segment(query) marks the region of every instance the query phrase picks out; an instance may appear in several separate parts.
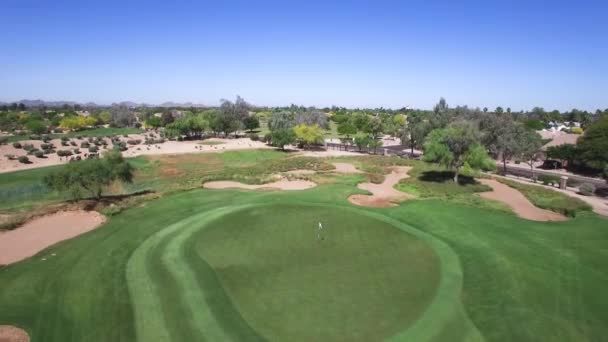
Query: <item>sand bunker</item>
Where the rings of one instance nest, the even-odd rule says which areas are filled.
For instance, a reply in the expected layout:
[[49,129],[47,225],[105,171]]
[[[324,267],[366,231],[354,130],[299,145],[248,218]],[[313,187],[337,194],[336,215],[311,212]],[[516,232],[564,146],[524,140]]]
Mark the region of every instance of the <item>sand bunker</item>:
[[349,163],[345,163],[335,162],[336,163],[332,163],[335,167],[335,172],[342,173],[362,173],[362,171],[358,170],[354,165]]
[[0,233],[0,265],[5,265],[20,261],[32,256],[44,249],[61,241],[72,238],[89,231],[99,226],[105,222],[105,217],[97,212],[93,211],[79,211],[65,211],[33,219],[17,229]]
[[29,335],[24,330],[13,326],[5,325],[0,325],[0,342],[30,342]]
[[297,169],[295,170],[291,170],[283,173],[286,173],[284,174],[297,175],[309,175],[314,174],[317,172],[313,170],[303,169]]
[[312,188],[316,186],[316,183],[310,181],[302,180],[291,180],[284,179],[277,181],[260,185],[251,185],[233,181],[215,181],[204,183],[203,187],[210,189],[231,189],[238,188],[236,189],[259,190],[303,190]]
[[366,183],[362,183],[358,185],[358,189],[366,190],[372,193],[372,195],[364,195],[358,194],[350,196],[348,199],[351,203],[362,206],[375,207],[388,207],[395,206],[394,202],[412,198],[414,197],[412,196],[394,189],[394,185],[398,183],[402,179],[409,177],[408,172],[412,167],[393,167],[390,174],[386,175],[385,179],[382,184]]
[[491,187],[494,191],[481,193],[479,195],[484,198],[500,201],[511,207],[514,212],[520,217],[526,219],[536,221],[563,221],[567,219],[566,217],[558,213],[536,207],[519,191],[497,181],[488,179],[479,179],[480,182]]

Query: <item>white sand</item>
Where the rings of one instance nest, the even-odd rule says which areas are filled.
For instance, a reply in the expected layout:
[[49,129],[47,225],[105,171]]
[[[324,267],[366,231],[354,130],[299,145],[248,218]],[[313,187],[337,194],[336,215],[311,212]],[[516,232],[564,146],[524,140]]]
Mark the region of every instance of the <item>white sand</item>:
[[303,190],[312,188],[316,186],[316,183],[310,181],[302,180],[293,180],[281,179],[281,180],[270,183],[259,185],[251,185],[233,181],[215,181],[204,183],[203,187],[210,189],[231,189],[238,188],[236,189],[259,190]]
[[405,200],[413,197],[414,196],[396,190],[394,187],[400,180],[409,177],[408,173],[411,167],[393,167],[390,174],[386,175],[385,179],[382,184],[366,183],[362,183],[358,185],[358,188],[369,191],[373,195],[364,195],[358,194],[350,196],[348,199],[351,203],[362,206],[377,207],[387,207],[396,206],[393,202]]

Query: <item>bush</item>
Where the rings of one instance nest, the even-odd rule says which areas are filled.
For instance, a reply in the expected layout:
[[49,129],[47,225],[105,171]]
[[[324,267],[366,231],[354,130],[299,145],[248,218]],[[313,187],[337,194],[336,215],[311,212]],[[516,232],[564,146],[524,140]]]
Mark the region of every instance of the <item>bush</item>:
[[87,142],[81,142],[80,147],[83,148],[89,148],[90,146],[91,145]]
[[255,133],[250,133],[248,136],[250,140],[254,141],[258,141],[259,139],[259,135]]
[[53,149],[46,149],[42,150],[45,155],[48,154],[56,153],[55,152],[55,150]]
[[30,155],[34,155],[36,152],[41,151],[37,148],[33,148],[29,150],[27,154]]
[[133,140],[129,140],[126,142],[130,145],[137,145],[141,143],[141,140],[139,139],[135,139]]
[[67,137],[61,137],[61,141],[65,142],[69,141],[69,138]]
[[19,158],[15,155],[11,154],[6,154],[5,157],[9,160],[15,160]]
[[583,133],[583,129],[579,127],[574,127],[570,129],[570,133],[575,134],[581,134]]
[[51,149],[55,148],[54,147],[53,144],[44,143],[40,145],[40,148],[44,150]]
[[77,148],[73,150],[73,153],[76,154],[80,154],[81,153],[80,149]]
[[15,142],[11,145],[15,148],[22,148],[22,146],[20,142]]
[[30,163],[29,158],[26,156],[20,156],[18,159],[19,162],[25,164],[26,164]]
[[543,174],[538,176],[538,180],[542,182],[544,184],[542,185],[559,184],[559,177],[550,175],[545,175]]
[[33,148],[34,150],[34,148],[33,144],[24,144],[23,147],[24,150],[27,151],[31,151]]
[[92,153],[97,153],[98,151],[98,147],[96,146],[90,146],[88,149],[89,152]]
[[579,188],[580,195],[581,194],[587,196],[592,196],[595,192],[596,189],[594,185],[590,183],[583,183]]
[[263,141],[266,143],[270,143],[272,139],[272,134],[270,133],[266,133],[263,138]]
[[39,150],[35,152],[34,151],[34,156],[38,158],[43,158],[44,156],[44,152]]
[[77,146],[77,143],[73,141],[70,141],[70,145],[73,146]]
[[61,157],[65,157],[73,155],[72,151],[68,150],[59,150],[58,152],[57,150],[57,155]]
[[61,141],[61,145],[64,146],[69,146],[68,142],[66,141]]
[[41,135],[33,134],[29,136],[30,140],[40,140],[40,136]]

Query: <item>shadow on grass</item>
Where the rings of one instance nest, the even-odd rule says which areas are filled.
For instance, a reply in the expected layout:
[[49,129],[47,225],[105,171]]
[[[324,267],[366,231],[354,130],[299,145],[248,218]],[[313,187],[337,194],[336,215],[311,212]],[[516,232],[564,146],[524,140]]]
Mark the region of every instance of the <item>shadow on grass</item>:
[[[454,172],[450,171],[425,171],[417,178],[421,181],[440,183],[453,182]],[[472,177],[463,175],[459,175],[458,184],[461,185],[473,185],[479,183]]]

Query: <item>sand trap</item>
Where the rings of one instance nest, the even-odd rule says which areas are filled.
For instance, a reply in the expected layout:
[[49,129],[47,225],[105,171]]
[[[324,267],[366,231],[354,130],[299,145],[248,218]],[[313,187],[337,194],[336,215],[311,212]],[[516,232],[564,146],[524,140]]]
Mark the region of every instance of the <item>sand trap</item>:
[[0,342],[29,342],[30,340],[29,335],[22,329],[13,326],[5,325],[0,325]]
[[342,173],[362,173],[362,171],[358,170],[353,164],[349,163],[345,163],[335,162],[336,163],[332,163],[335,167],[335,172]]
[[298,169],[296,170],[291,170],[283,173],[286,173],[284,174],[299,175],[307,175],[314,174],[317,172],[313,170],[303,169]]
[[479,179],[481,183],[492,187],[493,191],[481,193],[479,195],[484,198],[495,200],[502,202],[509,206],[519,217],[530,220],[537,221],[563,221],[567,219],[566,217],[558,213],[536,207],[519,191],[497,181],[493,179]]
[[302,180],[291,180],[284,179],[277,181],[260,185],[251,185],[233,181],[215,181],[204,183],[203,187],[210,189],[231,189],[238,188],[236,189],[259,190],[303,190],[312,188],[316,186],[316,183],[310,181]]
[[105,222],[105,217],[99,213],[94,211],[64,211],[33,219],[17,229],[5,232],[0,232],[0,265],[5,265],[20,261],[32,256],[44,249],[61,241],[72,238],[89,231],[99,226]]
[[394,185],[398,183],[402,179],[409,177],[408,172],[412,167],[393,167],[390,174],[386,175],[385,179],[382,184],[366,183],[362,183],[358,185],[358,189],[366,190],[372,193],[372,195],[364,195],[358,194],[350,196],[348,199],[351,203],[362,206],[375,207],[387,207],[396,206],[393,202],[413,198],[413,196],[394,189]]

